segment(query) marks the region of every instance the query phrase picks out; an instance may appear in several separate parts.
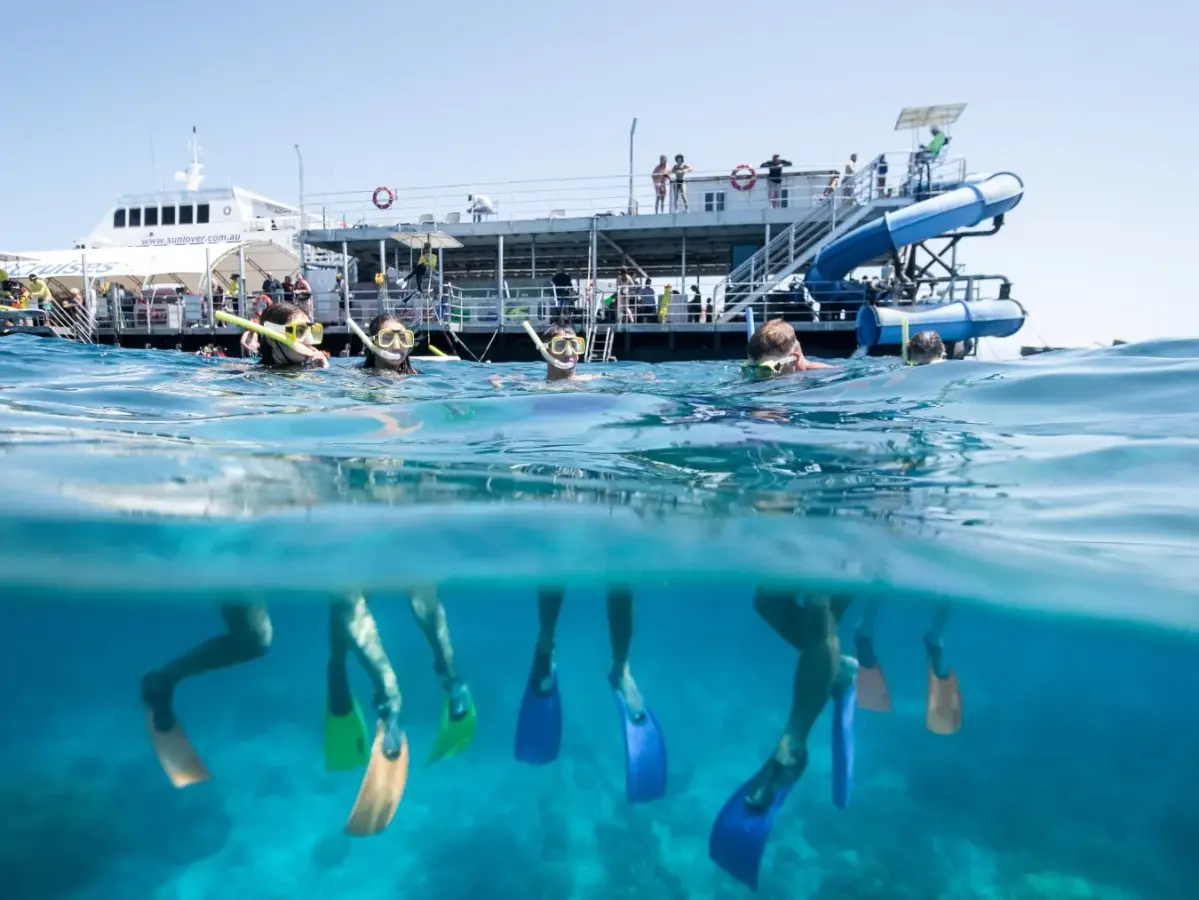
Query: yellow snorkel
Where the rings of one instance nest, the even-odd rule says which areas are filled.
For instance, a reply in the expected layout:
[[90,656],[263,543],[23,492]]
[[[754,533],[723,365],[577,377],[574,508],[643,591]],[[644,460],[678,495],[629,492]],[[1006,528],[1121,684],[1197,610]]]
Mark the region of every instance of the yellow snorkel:
[[351,316],[347,316],[347,323],[350,329],[369,350],[374,354],[389,361],[398,362],[404,360],[404,355],[399,354],[380,348],[360,327]]
[[566,363],[555,358],[549,351],[545,344],[527,319],[522,322],[522,325],[537,348],[540,354],[548,364],[563,371],[569,371],[574,368],[573,364]]
[[259,323],[239,317],[225,311],[218,311],[214,313],[216,319],[227,324],[234,325],[255,333],[262,337],[279,343],[297,353],[314,358],[320,353],[314,347],[296,340],[281,331],[277,331]]

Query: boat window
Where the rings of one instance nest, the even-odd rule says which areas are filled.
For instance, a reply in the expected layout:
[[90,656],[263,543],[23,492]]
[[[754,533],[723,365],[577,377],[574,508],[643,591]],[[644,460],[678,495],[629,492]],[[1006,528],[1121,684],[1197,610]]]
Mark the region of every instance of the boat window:
[[196,209],[196,220],[197,224],[207,224],[210,220],[209,216],[210,210],[209,204],[197,204]]
[[122,228],[126,227],[126,210],[122,208],[115,209],[113,222],[114,228]]
[[128,212],[128,227],[141,227],[141,208],[130,208]]
[[780,191],[780,201],[779,199],[780,208],[787,208],[789,204],[789,189],[784,187]]
[[191,204],[179,205],[179,225],[188,225],[193,224],[193,216],[194,208]]
[[704,192],[704,212],[723,212],[725,209],[725,191]]
[[144,210],[144,225],[148,227],[156,227],[158,224],[158,207],[146,207]]
[[176,207],[173,205],[169,206],[163,206],[161,211],[162,226],[171,226],[176,224]]

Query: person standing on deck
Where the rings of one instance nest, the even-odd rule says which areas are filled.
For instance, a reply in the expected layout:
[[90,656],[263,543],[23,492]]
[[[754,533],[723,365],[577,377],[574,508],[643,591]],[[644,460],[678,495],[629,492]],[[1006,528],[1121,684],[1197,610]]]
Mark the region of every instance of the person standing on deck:
[[767,181],[769,200],[772,208],[778,208],[781,200],[783,169],[794,164],[790,161],[782,159],[780,154],[776,153],[769,159],[758,167],[767,169]]
[[28,295],[27,299],[28,308],[49,310],[52,300],[52,296],[48,284],[36,274],[29,275]]
[[685,163],[683,154],[675,154],[675,164],[671,170],[673,181],[672,204],[672,212],[678,212],[678,208],[681,203],[684,212],[689,211],[687,188],[685,180],[687,173],[694,171],[692,167]]
[[651,176],[655,193],[655,205],[654,210],[655,214],[665,213],[668,186],[670,179],[670,171],[666,155],[661,155],[658,164],[653,170]]

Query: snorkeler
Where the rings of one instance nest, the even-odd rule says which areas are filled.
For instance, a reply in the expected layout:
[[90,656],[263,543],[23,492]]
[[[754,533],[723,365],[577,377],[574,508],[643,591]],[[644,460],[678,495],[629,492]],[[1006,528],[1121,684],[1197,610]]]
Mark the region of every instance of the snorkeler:
[[412,365],[410,355],[415,343],[415,335],[394,314],[382,313],[371,321],[366,332],[362,332],[351,319],[351,329],[357,332],[364,345],[364,357],[363,368],[378,373],[409,375],[419,374]]
[[820,369],[837,368],[828,364],[809,360],[804,356],[800,343],[793,327],[782,318],[767,321],[754,331],[748,342],[748,359],[744,367],[748,371],[761,376],[783,375]]
[[[629,657],[633,628],[633,594],[627,587],[613,586],[607,592],[607,614],[612,652],[612,666],[608,678],[622,716],[626,753],[626,796],[629,803],[647,803],[665,796],[667,777],[666,747],[659,725],[641,696],[630,670]],[[554,761],[559,754],[562,737],[562,706],[554,657],[555,635],[565,591],[559,587],[542,587],[538,594],[539,632],[532,665],[521,705],[517,728],[515,754],[518,761],[540,766]]]
[[[949,614],[949,605],[941,603],[934,606],[931,625],[923,639],[928,665],[928,678],[926,704],[926,727],[936,735],[953,735],[962,728],[962,699],[958,677],[945,660],[943,633]],[[892,712],[892,703],[888,687],[873,644],[874,623],[878,612],[878,599],[869,599],[862,619],[855,630],[855,647],[860,666],[857,685],[858,705],[863,709],[884,713]],[[946,354],[942,339],[936,331],[926,330],[914,335],[906,345],[906,359],[911,366],[945,362]]]
[[[543,336],[539,336],[526,319],[522,324],[547,365],[546,379],[549,383],[567,381],[578,382],[595,380],[604,376],[598,373],[577,373],[577,365],[585,350],[585,340],[576,334],[572,327],[562,324],[552,326]],[[488,380],[497,388],[502,386],[502,381],[497,374]],[[517,375],[518,380],[524,376]]]
[[317,348],[323,338],[323,325],[312,322],[303,310],[291,303],[278,302],[263,310],[260,319],[261,325],[269,334],[259,335],[268,339],[258,341],[258,350],[261,363],[268,366],[283,367],[307,366],[317,368],[325,368],[330,365],[324,353]]
[[856,661],[841,655],[837,628],[851,598],[811,595],[801,604],[797,591],[759,587],[754,594],[754,609],[779,636],[800,652],[793,683],[792,707],[788,723],[774,753],[750,780],[740,787],[724,805],[713,827],[709,843],[709,856],[726,872],[756,890],[762,856],[773,824],[789,794],[808,764],[808,736],[831,695],[835,704],[833,736],[833,803],[842,810],[848,805],[853,773],[853,722]]

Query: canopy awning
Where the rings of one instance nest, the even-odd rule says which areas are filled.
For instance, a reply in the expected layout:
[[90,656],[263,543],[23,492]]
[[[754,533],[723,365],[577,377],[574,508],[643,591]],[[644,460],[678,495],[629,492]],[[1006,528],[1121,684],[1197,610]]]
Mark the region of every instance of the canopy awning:
[[83,267],[86,258],[87,276],[94,288],[105,283],[119,284],[130,290],[139,290],[146,284],[176,283],[192,293],[207,292],[206,272],[212,270],[213,286],[228,285],[231,276],[239,271],[239,247],[244,250],[246,276],[249,283],[269,272],[278,279],[295,274],[299,269],[299,257],[287,247],[274,241],[253,241],[244,243],[143,247],[98,248],[7,254],[3,266],[12,278],[26,279],[34,273],[65,293],[74,288],[82,290],[84,284]]
[[418,250],[422,249],[427,242],[433,250],[446,249],[458,249],[463,246],[460,241],[447,233],[435,230],[428,231],[409,231],[393,232],[390,237],[401,245]]

